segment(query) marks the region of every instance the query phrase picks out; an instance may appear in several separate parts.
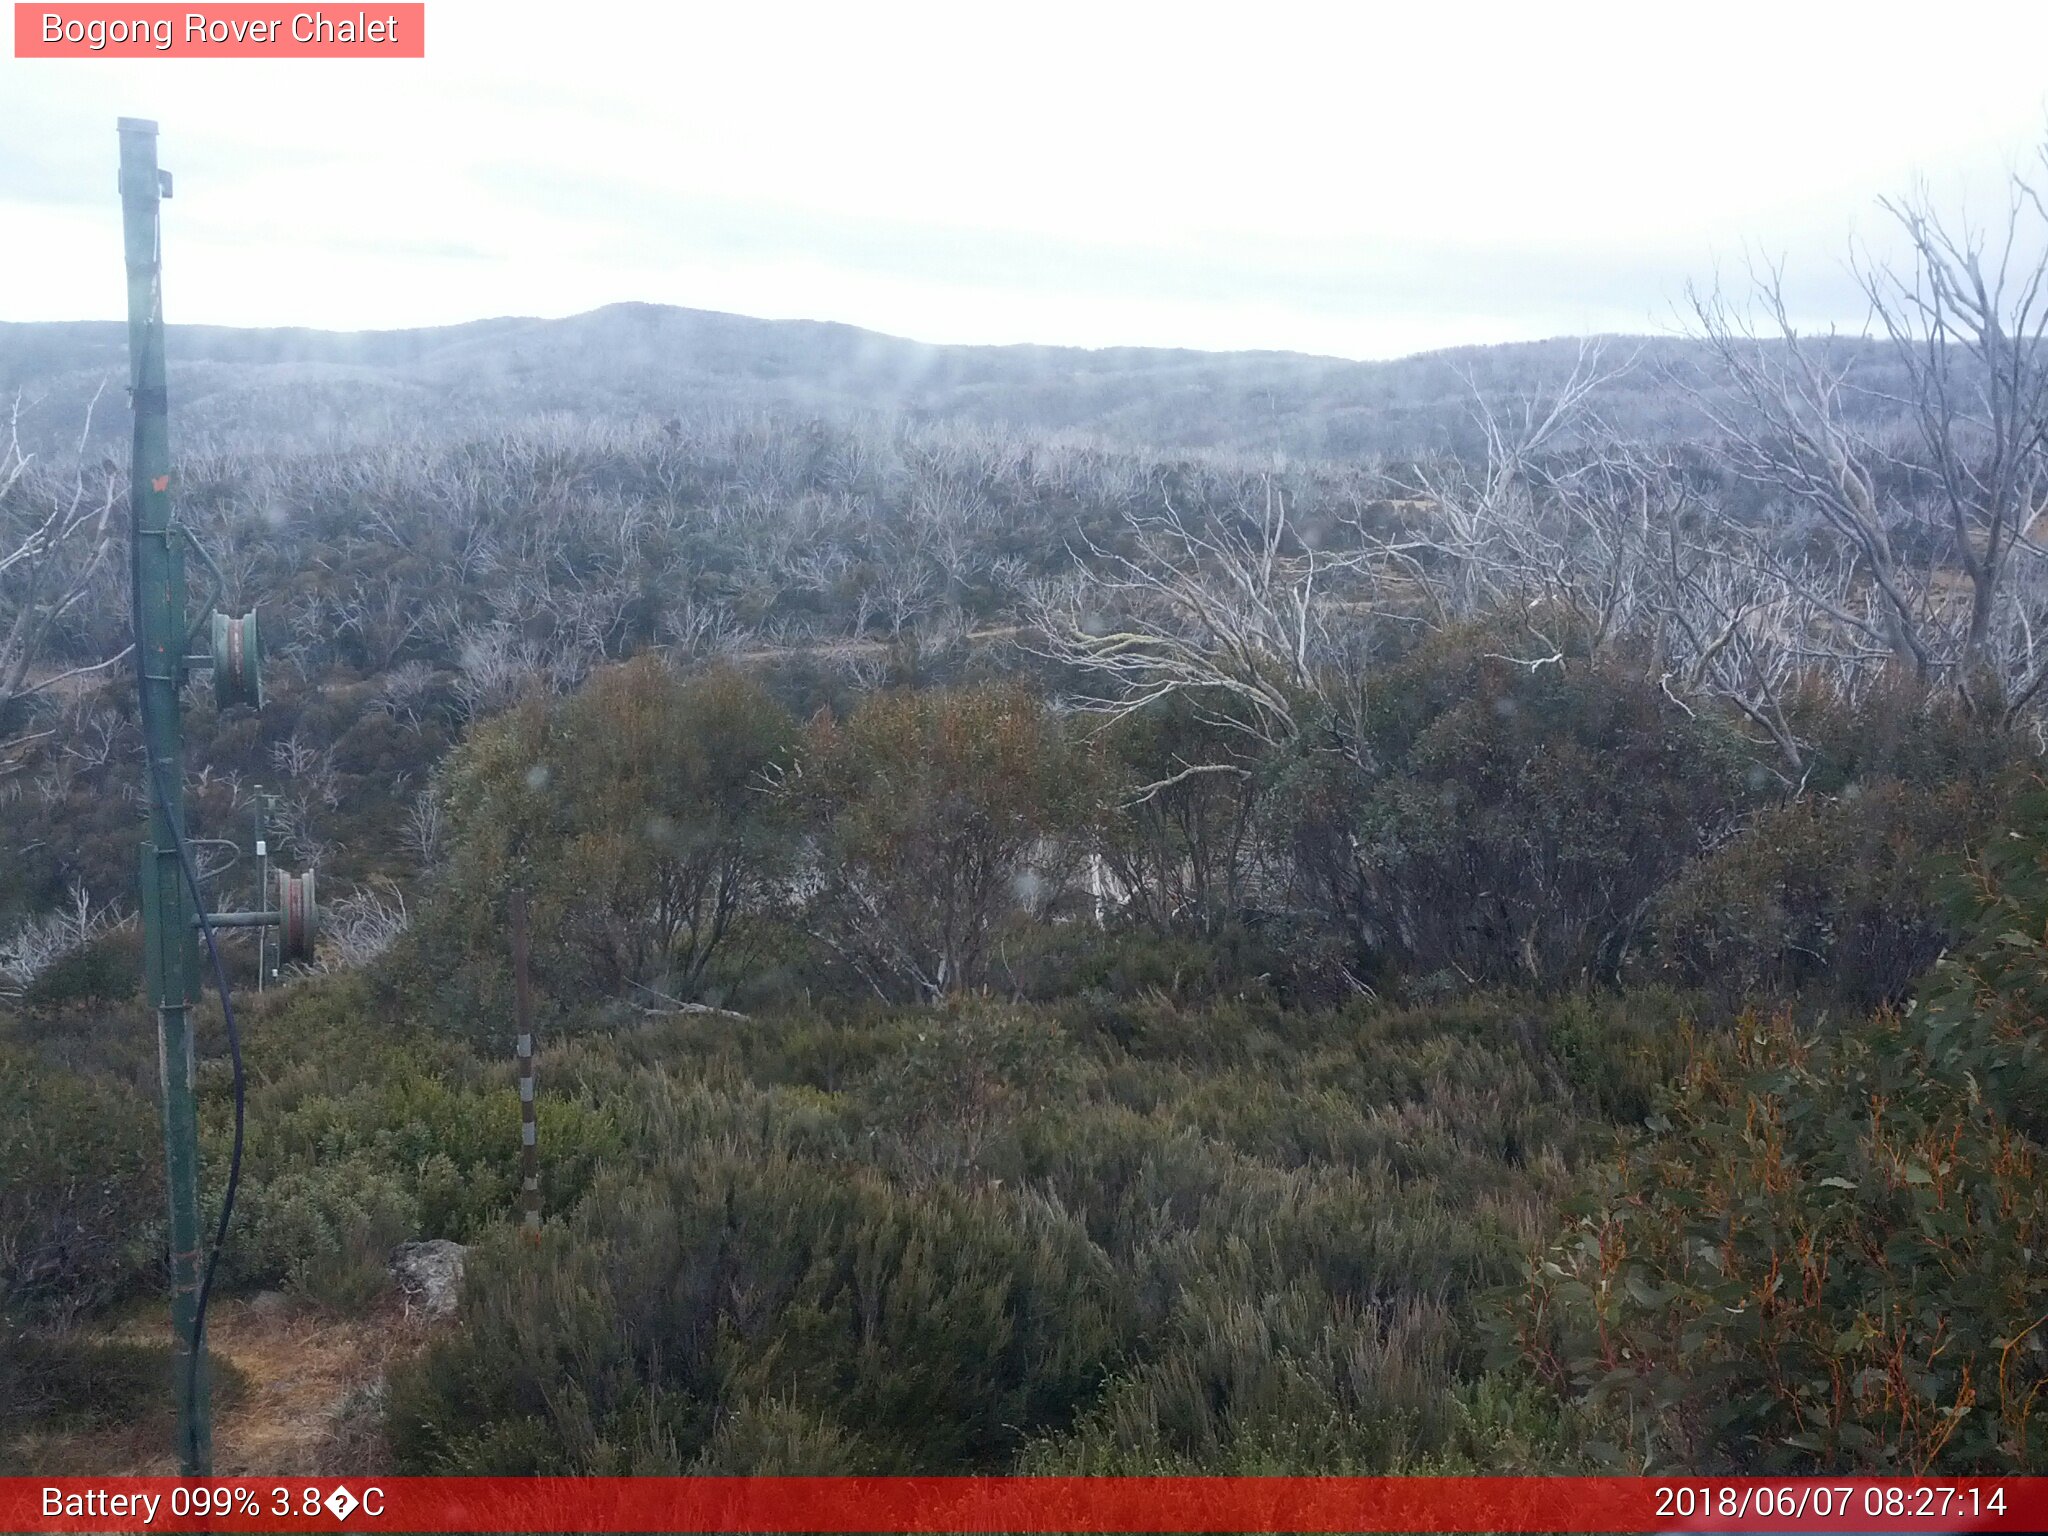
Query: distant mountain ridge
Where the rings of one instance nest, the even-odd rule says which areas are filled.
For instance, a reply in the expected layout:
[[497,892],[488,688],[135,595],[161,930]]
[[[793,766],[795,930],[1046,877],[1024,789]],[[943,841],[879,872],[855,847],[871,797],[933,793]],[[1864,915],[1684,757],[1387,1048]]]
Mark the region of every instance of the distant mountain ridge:
[[[1431,353],[1391,362],[1361,362],[1284,352],[1210,353],[1177,349],[929,345],[831,322],[763,319],[650,304],[619,304],[560,319],[493,319],[425,329],[352,332],[172,325],[168,339],[174,434],[187,443],[204,440],[259,447],[565,412],[580,415],[688,414],[709,409],[765,409],[832,416],[871,412],[1050,431],[1078,429],[1124,444],[1348,459],[1470,445],[1472,385],[1497,398],[1552,386],[1569,372],[1580,345],[1574,338]],[[125,431],[126,326],[117,322],[0,323],[0,400],[24,399],[24,433],[50,451],[76,438],[94,390],[107,386],[94,438]],[[1612,356],[1641,352],[1641,366],[1607,390],[1606,408],[1656,435],[1688,432],[1661,372],[1696,355],[1689,341],[1639,338],[1612,341]]]

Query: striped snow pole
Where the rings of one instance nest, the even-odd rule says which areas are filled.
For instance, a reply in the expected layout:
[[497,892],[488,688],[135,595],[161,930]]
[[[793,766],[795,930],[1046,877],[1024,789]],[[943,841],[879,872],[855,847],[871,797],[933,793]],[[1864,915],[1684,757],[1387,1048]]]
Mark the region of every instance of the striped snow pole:
[[540,1230],[540,1197],[537,1144],[535,1053],[528,965],[528,944],[526,892],[517,888],[510,894],[515,984],[515,1001],[521,1120],[522,1227],[529,1241],[538,1242]]

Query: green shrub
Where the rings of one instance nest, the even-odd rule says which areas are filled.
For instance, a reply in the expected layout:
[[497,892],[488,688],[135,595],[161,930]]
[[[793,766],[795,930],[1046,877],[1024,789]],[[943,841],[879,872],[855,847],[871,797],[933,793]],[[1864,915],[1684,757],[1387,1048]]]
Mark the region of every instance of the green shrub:
[[1335,754],[1310,754],[1282,770],[1279,798],[1291,818],[1295,866],[1310,898],[1356,938],[1367,961],[1439,991],[1478,984],[1580,985],[1613,977],[1641,943],[1651,902],[1753,794],[1745,746],[1732,728],[1674,704],[1639,667],[1587,656],[1569,644],[1556,662],[1527,666],[1510,659],[1538,643],[1523,626],[1500,622],[1441,633],[1384,672],[1374,693],[1370,768],[1351,767]]
[[[521,1119],[512,1054],[482,1060],[460,1041],[393,1024],[371,988],[355,977],[301,984],[250,1010],[243,1033],[250,1078],[244,1196],[250,1216],[305,1195],[314,1179],[323,1208],[348,1199],[351,1183],[365,1192],[357,1204],[385,1212],[369,1226],[383,1232],[402,1216],[408,1235],[465,1239],[516,1209]],[[618,1156],[623,1142],[616,1117],[573,1080],[553,1073],[536,1107],[544,1147],[543,1194],[549,1209],[565,1209],[581,1196],[599,1167]],[[215,1057],[202,1074],[206,1164],[215,1173],[226,1165],[231,1119],[230,1081],[224,1063]],[[251,1277],[279,1278],[273,1261],[252,1262]]]
[[881,1061],[861,1088],[860,1095],[874,1124],[886,1128],[904,1163],[921,1177],[963,1174],[983,1164],[994,1138],[1013,1138],[1018,1120],[1080,1090],[1083,1071],[1055,1021],[1025,1010],[971,1003],[935,1011],[919,1019],[902,1049]]
[[225,1252],[224,1263],[233,1284],[282,1285],[313,1302],[360,1311],[386,1290],[389,1251],[420,1233],[419,1198],[396,1179],[349,1161],[287,1172],[247,1185],[239,1197],[234,1243]]
[[1780,1017],[1745,1016],[1732,1039],[1702,1043],[1669,1093],[1649,1139],[1609,1165],[1510,1305],[1516,1321],[1499,1342],[1560,1395],[1584,1401],[1636,1441],[1613,1453],[1699,1471],[1721,1468],[1993,1473],[2031,1469],[2048,1450],[2048,1429],[2033,1410],[2048,1387],[2048,1278],[2039,1261],[2048,1233],[2043,1151],[2048,1119],[2048,795],[2038,789],[2014,808],[2015,824],[1955,880],[1952,922],[1968,937],[1909,1004],[1813,1039]]
[[1932,883],[1936,853],[1959,845],[1965,824],[1953,797],[1939,797],[1896,783],[1884,783],[1830,800],[1808,799],[1766,809],[1741,833],[1675,880],[1659,899],[1656,949],[1666,967],[1685,985],[1711,989],[1727,1002],[1817,988],[1843,1005],[1862,1010],[1900,1001],[1950,937]]
[[1690,1047],[1691,1020],[1699,1012],[1699,997],[1659,987],[1637,987],[1615,994],[1589,992],[1558,998],[1536,1016],[1543,1046],[1585,1106],[1606,1121],[1639,1126],[1653,1111],[1657,1094],[1679,1071]]
[[[1213,935],[1247,906],[1259,855],[1260,759],[1250,736],[1218,722],[1184,694],[1175,694],[1115,720],[1096,738],[1092,748],[1103,787],[1093,846],[1132,914],[1156,931],[1182,930]],[[1186,773],[1193,763],[1216,768],[1215,772]]]
[[[886,1466],[946,1471],[997,1465],[1033,1430],[1068,1420],[1098,1387],[1117,1339],[1109,1264],[1070,1217],[1029,1196],[932,1186],[912,1196],[862,1170],[762,1157],[708,1143],[637,1182],[607,1181],[537,1248],[495,1239],[474,1254],[460,1333],[438,1343],[393,1383],[389,1428],[402,1465],[420,1470],[620,1470],[690,1458],[712,1445],[721,1412],[785,1397],[870,1443]],[[546,1440],[508,1439],[520,1424],[546,1424]]]
[[840,1425],[783,1397],[763,1400],[744,1400],[719,1415],[708,1441],[685,1470],[697,1476],[848,1476],[870,1472],[875,1464],[874,1453]]
[[1989,838],[1982,852],[1952,869],[1946,888],[1950,921],[1968,938],[1931,973],[1923,989],[1923,1041],[1934,1066],[1948,1081],[1962,1080],[1983,1097],[1991,1112],[2039,1145],[2048,1144],[2048,781],[2037,779],[2013,808],[2010,828]]
[[64,1070],[0,1038],[0,1230],[0,1327],[10,1318],[61,1319],[91,1311],[153,1280],[160,1273],[163,1207],[158,1117],[149,1098],[127,1083]]
[[2044,1093],[2048,1093],[2048,837],[2048,796],[2036,795],[1957,883],[1955,920],[1971,936],[1910,1005],[1817,1039],[1801,1035],[1788,1020],[1745,1017],[1731,1040],[1703,1044],[1673,1088],[1650,1139],[1609,1166],[1560,1241],[1539,1260],[1502,1344],[1560,1394],[1580,1398],[1654,1442],[1627,1451],[1698,1471],[1723,1467],[1985,1473],[2029,1469],[2048,1451],[2048,1431],[2032,1411],[2048,1384],[2048,1278],[2038,1260],[2048,1236],[2048,1183],[2043,1182]]
[[790,802],[805,824],[809,862],[821,885],[809,904],[810,921],[853,971],[857,984],[882,996],[924,1001],[984,985],[992,975],[994,938],[1002,921],[1020,910],[1042,910],[1060,894],[1080,847],[1078,834],[1095,807],[1084,756],[1071,748],[1058,721],[1037,697],[1014,685],[871,695],[842,723],[824,714],[810,722],[790,789]]
[[23,1010],[45,1011],[79,1003],[124,1002],[136,996],[143,963],[138,926],[114,930],[65,954],[37,976],[22,995]]
[[[0,1438],[29,1432],[74,1434],[161,1421],[168,1437],[174,1412],[175,1359],[169,1345],[87,1338],[61,1333],[26,1335],[8,1340],[0,1355]],[[209,1380],[215,1409],[232,1409],[246,1399],[247,1380],[240,1370],[216,1352],[209,1359]],[[0,1461],[0,1471],[28,1472],[33,1469],[9,1469]]]
[[[565,1005],[590,996],[696,996],[721,949],[752,933],[746,922],[778,904],[791,848],[781,800],[766,792],[787,765],[795,741],[795,724],[756,681],[727,669],[684,678],[650,655],[598,672],[573,697],[549,702],[536,699],[476,727],[451,762],[443,784],[450,854],[410,954],[419,980],[462,1002],[477,1019],[509,1019],[508,894],[516,885],[529,891],[533,970],[539,986]],[[492,1038],[508,1038],[501,1021]]]
[[1384,1474],[1446,1445],[1453,1423],[1450,1323],[1444,1309],[1424,1303],[1362,1308],[1336,1301],[1312,1285],[1254,1297],[1185,1291],[1177,1300],[1159,1356],[1115,1380],[1076,1432],[1036,1447],[1028,1464],[1033,1472],[1093,1475],[1181,1473],[1359,1475]]

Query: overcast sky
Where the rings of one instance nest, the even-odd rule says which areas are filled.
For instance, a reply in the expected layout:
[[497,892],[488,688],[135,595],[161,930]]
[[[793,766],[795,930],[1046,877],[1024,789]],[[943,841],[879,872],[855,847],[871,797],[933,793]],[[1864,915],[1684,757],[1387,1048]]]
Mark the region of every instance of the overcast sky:
[[1843,265],[1850,237],[1883,238],[1876,198],[1925,178],[1944,201],[1996,212],[2001,174],[2030,160],[2048,128],[2048,4],[1514,4],[1132,5],[635,4],[430,0],[425,61],[0,60],[0,319],[119,318],[122,306],[115,117],[156,117],[177,197],[166,209],[167,314],[175,321],[347,328],[414,326],[509,314],[557,316],[627,299],[845,322],[926,340],[1283,348],[1355,357],[1590,331],[1670,331],[1683,286],[1758,253],[1788,258],[1808,317],[1861,323]]

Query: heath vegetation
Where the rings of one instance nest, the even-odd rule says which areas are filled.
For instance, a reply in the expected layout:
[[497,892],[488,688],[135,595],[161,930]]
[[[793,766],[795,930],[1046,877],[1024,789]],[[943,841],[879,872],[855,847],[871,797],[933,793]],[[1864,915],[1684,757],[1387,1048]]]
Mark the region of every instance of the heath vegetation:
[[[952,395],[946,419],[779,407],[467,416],[345,443],[227,436],[179,464],[180,513],[214,554],[222,608],[261,608],[273,666],[262,714],[189,696],[189,819],[220,905],[253,900],[247,841],[263,790],[275,856],[319,869],[330,918],[317,961],[242,1002],[249,1146],[222,1286],[342,1319],[386,1316],[391,1248],[424,1237],[470,1245],[459,1315],[394,1365],[353,1452],[410,1472],[1555,1472],[1602,1469],[2019,1472],[2042,1466],[2048,1361],[2042,1021],[2048,1014],[2048,559],[2048,359],[2036,286],[1984,277],[2039,235],[2021,198],[2011,227],[1974,235],[1903,204],[1909,264],[1864,273],[1876,334],[1853,343],[1796,334],[1777,289],[1698,296],[1692,343],[1547,349],[1535,373],[1478,357],[1474,410],[1369,456],[1325,433],[1319,451],[1059,430],[1048,395],[1006,427]],[[103,1383],[147,1373],[95,1329],[158,1302],[164,1265],[152,1023],[136,999],[137,726],[125,669],[122,490],[93,443],[46,457],[17,428],[0,476],[0,1438],[119,1415]],[[531,909],[544,1231],[520,1241],[508,901]],[[207,1004],[203,1138],[216,1201],[231,1115],[218,1012]]]

